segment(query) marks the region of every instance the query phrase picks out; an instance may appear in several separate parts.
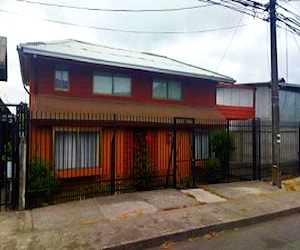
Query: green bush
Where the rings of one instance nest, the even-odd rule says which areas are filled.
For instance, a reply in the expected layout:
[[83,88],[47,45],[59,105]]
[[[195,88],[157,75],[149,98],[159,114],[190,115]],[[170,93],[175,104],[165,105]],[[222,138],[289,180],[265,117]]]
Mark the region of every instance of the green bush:
[[42,192],[49,197],[58,191],[61,183],[59,178],[56,177],[53,171],[52,164],[49,162],[39,158],[35,157],[30,161],[27,178],[27,190],[30,192]]
[[210,136],[210,141],[209,139],[210,145],[210,149],[214,156],[216,158],[220,161],[221,167],[225,172],[229,166],[229,162],[231,159],[235,150],[234,139],[234,138],[233,134],[229,132],[224,129],[220,129],[213,132]]
[[5,162],[6,161],[11,160],[13,153],[13,149],[12,144],[9,140],[4,146],[3,153],[1,157],[1,160]]

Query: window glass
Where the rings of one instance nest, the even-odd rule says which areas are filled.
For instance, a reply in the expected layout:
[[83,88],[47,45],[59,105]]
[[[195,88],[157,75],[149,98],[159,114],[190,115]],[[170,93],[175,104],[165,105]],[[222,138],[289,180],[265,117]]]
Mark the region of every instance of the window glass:
[[120,76],[114,76],[113,79],[113,94],[118,95],[131,95],[131,81],[130,77]]
[[100,74],[96,73],[98,74],[94,74],[93,85],[93,92],[95,93],[112,94],[113,89],[113,85],[112,76],[109,74],[102,73]]
[[196,160],[203,159],[208,159],[209,157],[209,139],[208,132],[204,131],[196,131],[195,136],[195,158]]
[[153,98],[164,99],[182,100],[182,89],[181,82],[177,81],[171,81],[159,79],[160,80],[157,79],[153,80]]
[[78,166],[83,167],[94,167],[98,164],[96,162],[97,156],[97,134],[94,132],[81,132],[79,133],[78,144],[78,155],[80,156],[78,160]]
[[131,95],[131,78],[126,76],[115,75],[108,73],[103,72],[99,73],[94,73],[93,86],[93,91],[94,93],[98,93],[116,95]]
[[76,132],[69,132],[57,131],[55,134],[55,163],[56,169],[70,169],[74,167],[75,167],[76,161]]
[[55,143],[54,141],[55,148],[55,165],[56,169],[70,169],[81,168],[94,167],[98,166],[99,158],[99,153],[97,140],[98,136],[98,132],[84,131],[55,131]]
[[253,107],[253,99],[254,91],[250,89],[246,89],[240,88],[241,89],[235,88],[237,89],[229,88],[217,88],[217,104],[220,105],[230,106],[243,107]]
[[168,86],[168,99],[175,99],[180,100],[181,98],[181,83],[176,81],[169,81]]
[[55,88],[57,89],[68,90],[69,88],[69,82],[68,75],[68,71],[62,70],[56,70],[55,73]]
[[153,83],[153,97],[156,98],[165,98],[163,99],[167,98],[167,81],[159,80],[154,80]]

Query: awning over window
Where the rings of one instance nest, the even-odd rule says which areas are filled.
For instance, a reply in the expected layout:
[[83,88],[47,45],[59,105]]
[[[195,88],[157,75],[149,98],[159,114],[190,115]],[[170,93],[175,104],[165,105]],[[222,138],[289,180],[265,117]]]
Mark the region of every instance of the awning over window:
[[116,101],[108,100],[96,100],[73,98],[46,96],[34,97],[34,102],[31,103],[31,119],[73,119],[92,120],[103,119],[110,120],[115,119],[123,121],[159,122],[173,122],[173,117],[190,118],[195,118],[199,124],[200,121],[223,121],[225,120],[216,107],[193,107],[182,105],[151,104],[135,102]]

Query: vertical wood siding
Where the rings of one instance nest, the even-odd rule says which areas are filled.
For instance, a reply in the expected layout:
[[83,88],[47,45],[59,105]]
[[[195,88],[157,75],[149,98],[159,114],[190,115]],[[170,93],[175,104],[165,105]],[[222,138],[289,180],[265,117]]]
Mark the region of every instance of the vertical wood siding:
[[[114,130],[113,128],[104,127],[98,130],[100,131],[99,141],[99,156],[100,161],[99,166],[81,169],[80,168],[68,169],[55,169],[56,175],[62,178],[67,178],[89,176],[97,176],[103,180],[108,180],[111,178],[112,156],[112,142]],[[166,174],[169,166],[169,162],[171,159],[170,166],[172,170],[174,165],[171,150],[173,135],[172,129],[165,129],[148,129],[147,133],[151,138],[148,147],[149,158],[152,165],[156,170],[157,175],[162,176]],[[129,178],[134,164],[133,154],[134,150],[134,140],[133,136],[134,132],[134,128],[115,128],[115,156],[114,160],[115,168],[115,174],[114,178],[118,179],[123,178]],[[53,129],[50,127],[38,127],[33,125],[31,128],[30,145],[30,158],[37,157],[54,164],[53,140]],[[188,131],[178,131],[177,138],[177,152],[178,178],[181,179],[189,173],[190,163],[190,135]],[[67,127],[57,128],[63,131]]]

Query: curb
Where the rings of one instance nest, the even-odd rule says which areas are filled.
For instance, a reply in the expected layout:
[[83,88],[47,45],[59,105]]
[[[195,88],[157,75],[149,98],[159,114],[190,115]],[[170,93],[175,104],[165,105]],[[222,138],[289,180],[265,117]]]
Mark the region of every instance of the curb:
[[101,249],[110,250],[121,250],[142,249],[156,247],[162,244],[166,241],[179,241],[186,240],[192,237],[197,237],[214,231],[229,230],[234,228],[239,227],[239,228],[272,220],[276,218],[281,217],[288,216],[300,212],[300,207],[296,207],[285,210],[270,213],[252,217],[246,218],[239,220],[216,224],[198,228],[193,228],[189,230],[183,231],[179,231],[151,238],[144,239],[128,242],[123,243],[110,246],[106,246]]

